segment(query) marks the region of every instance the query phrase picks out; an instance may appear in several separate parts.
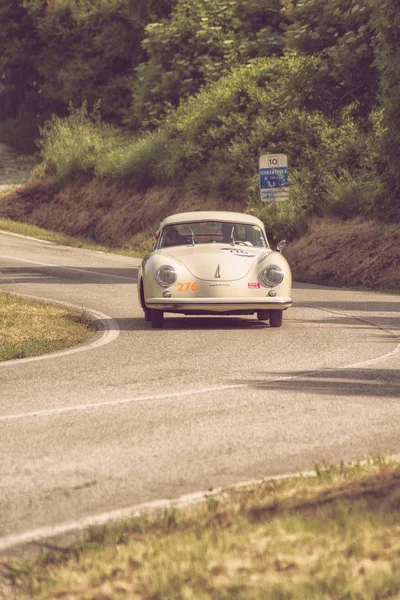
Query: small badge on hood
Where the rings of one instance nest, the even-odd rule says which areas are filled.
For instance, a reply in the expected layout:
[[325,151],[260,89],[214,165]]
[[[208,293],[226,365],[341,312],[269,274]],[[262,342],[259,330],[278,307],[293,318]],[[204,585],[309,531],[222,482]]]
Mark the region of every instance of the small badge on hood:
[[254,257],[257,255],[256,254],[243,250],[239,249],[229,248],[222,248],[221,251],[228,252],[236,256],[245,257],[249,258],[250,257]]

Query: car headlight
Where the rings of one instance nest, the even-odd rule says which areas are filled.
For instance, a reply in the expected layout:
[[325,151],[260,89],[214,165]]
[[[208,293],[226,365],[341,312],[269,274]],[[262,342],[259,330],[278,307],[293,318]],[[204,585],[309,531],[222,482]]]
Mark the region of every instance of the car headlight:
[[163,287],[167,287],[171,286],[175,282],[177,278],[177,274],[173,267],[168,265],[164,265],[158,269],[155,275],[155,278],[158,284]]
[[284,272],[279,266],[275,265],[268,265],[261,273],[261,277],[264,284],[268,286],[273,287],[281,283],[284,277]]

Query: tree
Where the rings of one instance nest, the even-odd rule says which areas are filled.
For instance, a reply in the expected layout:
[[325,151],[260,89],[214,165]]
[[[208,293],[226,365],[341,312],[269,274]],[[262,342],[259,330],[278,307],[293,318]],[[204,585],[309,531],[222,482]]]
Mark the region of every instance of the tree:
[[372,14],[372,22],[376,32],[376,65],[380,75],[380,96],[383,109],[385,129],[382,146],[382,157],[379,165],[385,191],[379,201],[379,207],[386,217],[400,219],[399,201],[400,197],[400,73],[399,69],[400,59],[400,0],[380,0],[379,7],[370,2],[373,7]]
[[344,106],[357,102],[359,115],[366,118],[376,103],[376,92],[378,84],[378,76],[374,64],[373,31],[370,24],[371,9],[368,3],[364,0],[283,0],[286,14],[292,22],[286,31],[286,42],[288,47],[309,55],[319,56],[321,60],[319,71],[320,100],[317,106],[308,106],[322,110],[325,114],[339,112]]
[[287,19],[280,14],[281,0],[195,0],[178,0],[170,18],[150,24],[146,27],[146,36],[142,44],[146,54],[146,60],[137,68],[137,80],[134,85],[131,124],[134,128],[153,127],[160,123],[168,109],[178,106],[182,100],[198,92],[202,86],[215,82],[235,67],[255,57],[281,54],[283,45],[282,28]]
[[19,106],[37,104],[37,90],[40,84],[40,76],[36,67],[35,58],[40,50],[40,41],[34,26],[32,17],[20,0],[0,0],[0,82],[6,91],[8,96],[13,98],[14,111],[16,115]]
[[146,25],[149,21],[167,17],[175,0],[0,0],[0,83],[13,89],[20,105],[36,106],[39,112],[67,114],[69,101],[78,106],[86,99],[90,107],[100,99],[102,113],[107,119],[121,122],[124,110],[129,106],[134,69],[144,57],[141,43]]

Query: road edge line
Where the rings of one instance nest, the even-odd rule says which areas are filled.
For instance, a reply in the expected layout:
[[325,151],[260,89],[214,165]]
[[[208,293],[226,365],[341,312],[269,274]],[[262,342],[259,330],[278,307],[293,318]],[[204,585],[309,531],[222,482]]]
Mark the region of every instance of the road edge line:
[[40,296],[30,295],[17,292],[13,292],[7,291],[6,293],[19,297],[64,307],[72,309],[76,311],[85,311],[101,323],[104,329],[97,328],[97,334],[99,337],[93,341],[84,342],[74,347],[64,350],[38,356],[9,360],[0,362],[0,369],[11,366],[22,365],[32,362],[59,358],[81,352],[90,350],[104,346],[116,340],[120,333],[120,329],[116,321],[108,315],[90,308],[69,303]]
[[[81,532],[90,527],[99,526],[112,522],[116,522],[126,519],[155,514],[160,511],[174,508],[182,510],[199,503],[208,498],[223,494],[230,490],[238,489],[262,484],[273,481],[282,481],[293,478],[310,477],[317,477],[316,470],[308,471],[267,476],[262,478],[231,484],[229,486],[216,488],[184,494],[174,499],[161,499],[135,505],[121,509],[100,513],[96,515],[88,516],[78,520],[65,522],[58,525],[39,528],[19,534],[12,534],[0,539],[0,553],[13,547],[40,541],[44,539],[51,539],[65,534]],[[358,461],[348,461],[345,465],[350,466],[355,464],[368,465],[374,457]],[[400,455],[389,455],[386,459],[400,463]]]

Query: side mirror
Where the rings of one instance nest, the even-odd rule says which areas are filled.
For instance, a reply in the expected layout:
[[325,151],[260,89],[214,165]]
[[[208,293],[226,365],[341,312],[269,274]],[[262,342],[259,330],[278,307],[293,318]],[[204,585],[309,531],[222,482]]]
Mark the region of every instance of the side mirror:
[[279,242],[277,246],[277,250],[281,253],[282,253],[282,251],[287,245],[287,241],[285,240],[283,240]]

